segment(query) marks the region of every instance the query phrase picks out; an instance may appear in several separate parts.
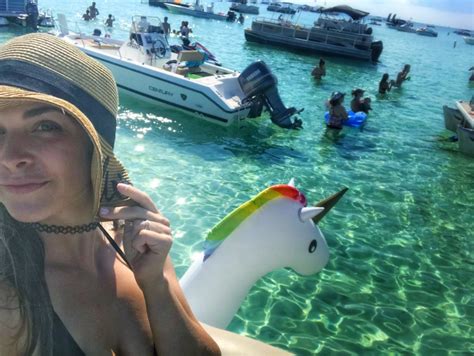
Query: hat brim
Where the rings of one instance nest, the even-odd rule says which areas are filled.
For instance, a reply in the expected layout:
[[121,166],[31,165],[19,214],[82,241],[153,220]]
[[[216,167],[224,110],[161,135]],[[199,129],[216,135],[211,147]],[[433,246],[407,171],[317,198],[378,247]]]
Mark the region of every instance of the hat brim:
[[127,172],[121,163],[114,155],[112,147],[108,144],[106,140],[99,135],[91,122],[76,106],[65,100],[50,95],[28,91],[15,87],[0,85],[0,109],[14,105],[19,105],[32,102],[43,103],[57,107],[62,109],[78,122],[87,134],[93,145],[93,152],[91,166],[91,181],[94,195],[93,216],[96,216],[101,205],[111,206],[130,205],[131,201],[130,199],[121,195],[116,188],[117,183],[121,182],[130,183]]

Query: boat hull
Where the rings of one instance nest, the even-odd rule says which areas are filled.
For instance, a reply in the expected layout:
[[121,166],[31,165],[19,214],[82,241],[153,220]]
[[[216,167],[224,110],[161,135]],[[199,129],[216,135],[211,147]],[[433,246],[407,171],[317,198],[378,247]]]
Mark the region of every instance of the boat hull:
[[241,13],[253,14],[258,15],[259,13],[259,8],[256,6],[250,5],[236,4],[234,3],[230,8],[229,10]]
[[459,125],[457,129],[457,134],[459,142],[459,151],[467,155],[474,157],[474,129],[473,129]]
[[474,45],[474,37],[464,37],[464,39],[465,43],[470,45]]
[[416,31],[417,34],[422,36],[431,37],[438,37],[438,34],[434,32],[424,31]]
[[91,57],[97,60],[107,67],[113,74],[116,80],[118,88],[123,92],[132,94],[134,96],[139,97],[148,102],[164,104],[166,106],[184,111],[193,116],[224,126],[231,126],[236,124],[247,118],[250,110],[250,107],[240,107],[237,109],[231,109],[224,104],[217,95],[210,88],[194,83],[188,79],[177,75],[171,78],[169,74],[160,72],[139,64],[131,63],[127,63],[113,57],[98,53],[87,48],[78,47]]
[[212,19],[216,20],[225,21],[227,20],[227,16],[209,12],[205,11],[200,11],[189,7],[185,7],[173,4],[165,3],[165,7],[171,12],[176,13],[192,16],[201,18]]
[[445,127],[447,129],[453,132],[456,132],[458,127],[461,123],[462,119],[462,116],[459,110],[451,108],[445,105],[443,108]]

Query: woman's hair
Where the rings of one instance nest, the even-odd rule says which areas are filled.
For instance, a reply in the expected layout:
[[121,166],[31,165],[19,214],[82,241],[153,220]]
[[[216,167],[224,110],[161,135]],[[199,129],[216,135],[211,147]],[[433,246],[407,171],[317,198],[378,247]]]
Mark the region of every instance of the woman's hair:
[[[41,355],[52,355],[53,317],[53,311],[44,273],[44,246],[37,232],[13,219],[2,204],[0,204],[0,283],[7,286],[14,291],[14,297],[18,306],[21,323],[18,329],[17,341],[21,335],[26,335],[26,341],[22,348],[22,355],[32,355],[39,344],[41,348]],[[0,308],[8,308],[10,304],[7,300],[7,305],[0,305]]]
[[388,80],[389,76],[389,74],[388,73],[384,73],[382,77],[381,81],[385,81]]

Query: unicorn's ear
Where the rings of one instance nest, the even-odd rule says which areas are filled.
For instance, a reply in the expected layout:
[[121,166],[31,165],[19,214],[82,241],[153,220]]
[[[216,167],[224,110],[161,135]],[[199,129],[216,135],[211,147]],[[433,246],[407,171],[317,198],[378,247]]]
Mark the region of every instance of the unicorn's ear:
[[324,211],[324,208],[318,207],[304,207],[300,210],[299,215],[299,217],[302,222],[304,222],[310,219],[312,219],[323,211]]
[[295,183],[294,178],[291,178],[288,184],[289,186],[294,187],[295,187]]

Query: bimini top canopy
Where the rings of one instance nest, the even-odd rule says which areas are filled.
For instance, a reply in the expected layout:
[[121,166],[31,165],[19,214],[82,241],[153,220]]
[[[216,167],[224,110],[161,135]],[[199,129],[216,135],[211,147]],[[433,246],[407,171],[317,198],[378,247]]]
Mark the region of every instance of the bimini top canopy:
[[361,10],[358,10],[346,5],[338,5],[340,6],[336,6],[328,8],[323,8],[319,9],[319,12],[324,13],[343,13],[348,15],[354,20],[358,20],[368,15],[369,15],[369,13]]

